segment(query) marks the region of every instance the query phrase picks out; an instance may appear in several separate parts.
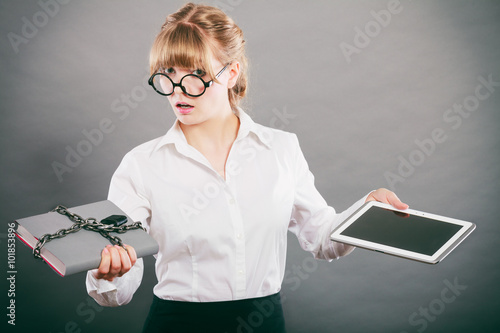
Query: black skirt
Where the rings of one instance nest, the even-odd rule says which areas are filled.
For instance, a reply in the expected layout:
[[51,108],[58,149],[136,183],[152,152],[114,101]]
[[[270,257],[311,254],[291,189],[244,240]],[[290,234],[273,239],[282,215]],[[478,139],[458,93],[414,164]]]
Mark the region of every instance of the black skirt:
[[162,300],[155,296],[143,329],[143,333],[157,333],[161,332],[176,333],[257,333],[286,333],[281,301],[280,293],[269,296],[242,300],[215,302],[189,302]]

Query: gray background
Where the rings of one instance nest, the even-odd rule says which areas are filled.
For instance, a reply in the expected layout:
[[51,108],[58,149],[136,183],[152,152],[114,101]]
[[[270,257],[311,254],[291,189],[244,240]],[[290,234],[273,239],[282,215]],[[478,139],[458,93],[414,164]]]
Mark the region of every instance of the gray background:
[[[498,325],[500,262],[498,253],[499,129],[500,86],[458,125],[442,118],[453,105],[472,100],[480,76],[500,82],[500,3],[496,1],[401,1],[399,13],[391,15],[390,22],[381,28],[371,13],[387,9],[389,1],[271,1],[223,0],[206,2],[220,5],[235,19],[245,33],[251,65],[251,88],[245,107],[257,122],[297,133],[320,192],[339,212],[372,189],[391,186],[384,175],[389,172],[397,175],[401,159],[413,159],[416,165],[391,187],[413,208],[475,222],[478,229],[439,265],[432,266],[358,249],[346,258],[331,263],[310,261],[310,255],[300,249],[295,237],[290,234],[287,273],[282,291],[288,332],[493,332]],[[4,226],[0,236],[2,252],[7,254],[7,221],[45,212],[60,204],[74,206],[105,199],[111,176],[124,154],[138,144],[164,134],[175,119],[165,100],[144,87],[148,72],[148,50],[166,15],[178,9],[184,1],[74,1],[49,9],[46,15],[37,1],[2,1],[0,7],[1,74],[0,79],[2,182],[0,218]],[[61,278],[44,264],[34,260],[26,247],[17,242],[16,325],[13,331],[62,332],[139,332],[149,307],[155,280],[152,257],[146,261],[146,277],[131,303],[120,308],[102,308],[89,305],[82,274]],[[77,165],[57,179],[52,163],[66,164],[67,149],[84,148],[85,132],[96,128],[105,117],[111,121],[113,130],[95,143]],[[372,28],[369,42],[347,61],[340,47],[342,42],[355,46],[356,29]],[[425,156],[414,141],[426,141],[439,127],[447,138]],[[463,286],[453,301],[446,305],[441,300],[447,281]],[[9,32],[21,36],[27,20],[40,26],[36,31],[24,29],[25,43],[14,46],[8,39]],[[418,324],[408,322],[413,313],[432,306],[437,315],[427,320],[417,314]]]

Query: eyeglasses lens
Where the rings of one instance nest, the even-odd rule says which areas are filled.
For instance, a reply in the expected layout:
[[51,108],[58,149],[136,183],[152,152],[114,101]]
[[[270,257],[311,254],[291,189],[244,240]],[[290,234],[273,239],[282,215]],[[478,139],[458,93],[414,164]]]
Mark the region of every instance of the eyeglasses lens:
[[183,78],[181,83],[185,88],[187,93],[191,95],[199,95],[203,93],[205,89],[205,85],[203,80],[199,77],[194,75],[188,75]]
[[[203,81],[200,77],[193,75],[187,75],[182,78],[180,83],[184,88],[186,93],[190,95],[196,96],[202,94],[205,89],[205,85]],[[164,75],[157,75],[153,78],[153,82],[155,89],[167,95],[172,94],[174,87],[170,79]]]
[[173,91],[173,86],[171,81],[166,76],[162,75],[155,75],[153,79],[153,83],[156,90],[163,93],[167,95],[172,93]]

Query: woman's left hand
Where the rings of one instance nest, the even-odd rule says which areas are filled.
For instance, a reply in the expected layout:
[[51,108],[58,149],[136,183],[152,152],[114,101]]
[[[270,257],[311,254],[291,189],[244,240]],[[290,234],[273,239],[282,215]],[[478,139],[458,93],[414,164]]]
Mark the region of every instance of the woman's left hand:
[[397,209],[399,209],[403,210],[408,208],[409,206],[401,201],[396,195],[395,193],[389,190],[384,188],[380,188],[375,191],[371,192],[368,196],[365,202],[372,201],[380,201],[378,202],[386,203],[391,205]]

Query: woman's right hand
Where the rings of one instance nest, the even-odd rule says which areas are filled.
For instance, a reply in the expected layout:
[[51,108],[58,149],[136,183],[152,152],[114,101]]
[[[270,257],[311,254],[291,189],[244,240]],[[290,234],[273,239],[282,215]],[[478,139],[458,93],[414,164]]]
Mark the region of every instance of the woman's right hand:
[[124,245],[127,251],[123,248],[117,245],[113,246],[108,244],[103,250],[101,254],[101,261],[95,276],[98,279],[104,279],[109,281],[113,281],[115,277],[120,277],[130,270],[137,260],[136,252],[132,246]]

